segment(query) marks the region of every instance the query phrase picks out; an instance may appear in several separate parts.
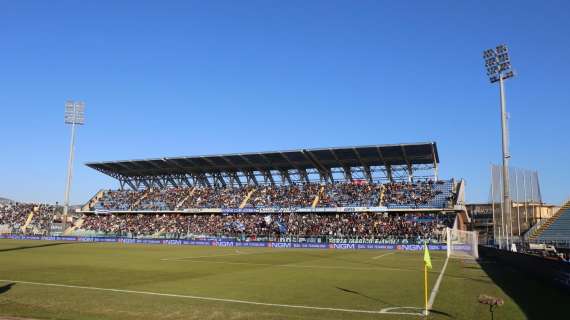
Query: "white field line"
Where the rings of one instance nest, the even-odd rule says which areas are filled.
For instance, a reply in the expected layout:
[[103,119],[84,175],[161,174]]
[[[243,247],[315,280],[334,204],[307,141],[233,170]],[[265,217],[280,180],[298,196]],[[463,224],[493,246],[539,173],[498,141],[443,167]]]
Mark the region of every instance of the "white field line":
[[409,272],[421,272],[421,270],[401,269],[402,268],[380,266],[376,267],[350,267],[336,266],[314,265],[287,264],[256,263],[250,262],[239,262],[219,261],[199,260],[195,260],[188,259],[184,260],[169,260],[176,262],[199,263],[225,264],[230,265],[240,265],[263,266],[267,266],[283,268],[296,268],[319,269],[328,269],[351,270],[376,271],[381,270],[391,270]]
[[[262,253],[273,253],[269,251],[257,252],[242,252],[236,249],[236,253],[219,254],[215,255],[192,256],[175,258],[164,258],[159,260],[164,261],[183,261],[193,259],[207,258],[216,257],[232,256],[241,255],[264,254]],[[279,251],[275,251],[273,252],[277,252]]]
[[113,292],[118,293],[135,294],[157,296],[180,298],[200,300],[221,302],[254,305],[276,307],[328,311],[333,311],[353,313],[382,314],[391,314],[404,315],[423,316],[423,314],[418,312],[396,312],[390,310],[403,309],[408,309],[419,310],[419,308],[409,307],[396,307],[386,308],[379,310],[373,310],[351,309],[344,308],[322,307],[301,305],[297,305],[270,303],[259,302],[244,300],[209,297],[188,295],[161,293],[146,291],[139,291],[122,289],[106,288],[60,284],[24,281],[16,280],[0,280],[2,282],[7,282],[31,285],[52,287],[56,287],[87,290]]
[[428,316],[430,311],[435,301],[441,282],[449,260],[449,256],[445,261],[441,271],[432,290],[430,294],[430,297],[428,303],[427,309]]
[[375,260],[388,255],[394,254],[396,252],[391,252],[387,253],[370,258]]

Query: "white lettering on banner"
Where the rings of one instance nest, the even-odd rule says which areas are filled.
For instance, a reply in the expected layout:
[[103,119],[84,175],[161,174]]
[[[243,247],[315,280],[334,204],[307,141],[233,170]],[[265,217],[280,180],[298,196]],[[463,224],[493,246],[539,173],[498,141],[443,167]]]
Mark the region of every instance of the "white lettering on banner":
[[291,243],[271,243],[271,246],[277,248],[291,248]]
[[165,240],[164,239],[163,244],[172,245],[181,245],[183,244],[182,240]]
[[218,241],[214,242],[215,247],[216,246],[223,247],[233,247],[234,245],[234,243],[233,242],[221,241]]
[[340,249],[354,249],[356,248],[355,244],[333,244],[333,248]]

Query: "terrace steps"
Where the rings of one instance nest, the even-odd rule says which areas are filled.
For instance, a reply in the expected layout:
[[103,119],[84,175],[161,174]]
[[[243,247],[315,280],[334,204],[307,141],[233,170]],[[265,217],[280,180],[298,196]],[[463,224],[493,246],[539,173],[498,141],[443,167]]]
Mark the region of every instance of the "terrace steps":
[[22,232],[25,232],[26,228],[27,229],[31,222],[33,218],[34,214],[33,210],[32,212],[30,212],[27,218],[25,223],[24,224],[21,228]]
[[68,235],[72,234],[75,230],[80,229],[81,229],[82,226],[84,222],[84,220],[83,218],[79,218],[75,223],[74,225],[66,229],[63,233],[63,235]]
[[182,208],[184,204],[194,193],[196,189],[196,187],[193,187],[191,191],[190,191],[188,195],[187,195],[176,205],[175,209],[178,210]]
[[314,199],[311,206],[312,208],[316,208],[317,204],[318,205],[320,198],[324,191],[324,186],[321,186],[318,193],[317,194]]
[[544,223],[538,228],[534,230],[533,234],[529,235],[529,240],[533,241],[537,239],[541,234],[557,221],[564,213],[569,214],[570,214],[570,200],[569,200],[551,217]]
[[385,192],[385,186],[383,185],[381,185],[380,190],[380,194],[379,199],[378,206],[382,206],[384,202]]
[[82,206],[81,210],[84,211],[88,211],[93,209],[95,205],[104,195],[106,191],[107,190],[101,189],[84,205]]
[[243,209],[247,204],[249,200],[256,190],[254,187],[246,196],[241,203],[239,207],[241,209]]

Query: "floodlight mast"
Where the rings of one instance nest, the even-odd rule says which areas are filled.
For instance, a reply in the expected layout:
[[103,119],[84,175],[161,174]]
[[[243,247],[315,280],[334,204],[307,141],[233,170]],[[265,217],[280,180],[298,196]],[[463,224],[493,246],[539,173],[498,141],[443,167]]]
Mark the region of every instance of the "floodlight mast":
[[[510,251],[509,239],[512,244],[512,220],[511,211],[512,207],[510,194],[509,181],[509,162],[510,158],[509,147],[509,138],[507,117],[504,84],[504,80],[514,76],[514,72],[511,67],[510,59],[506,45],[500,45],[493,49],[488,49],[483,52],[483,56],[485,60],[485,66],[491,83],[499,82],[501,117],[502,147],[502,174],[503,196],[503,206],[502,211],[503,215],[501,219],[501,227],[506,238],[506,248]],[[503,242],[503,238],[500,242],[500,247],[504,249]],[[504,215],[508,220],[508,224],[505,225]],[[494,220],[494,227],[496,227],[496,223]]]
[[83,125],[85,121],[84,113],[85,105],[82,101],[77,102],[70,100],[68,100],[65,105],[65,113],[64,118],[65,124],[71,124],[71,138],[69,156],[67,170],[67,178],[65,191],[64,204],[64,208],[62,220],[62,231],[65,231],[67,222],[67,218],[69,207],[69,198],[72,180],[73,164],[74,157],[75,139],[75,129],[76,125]]

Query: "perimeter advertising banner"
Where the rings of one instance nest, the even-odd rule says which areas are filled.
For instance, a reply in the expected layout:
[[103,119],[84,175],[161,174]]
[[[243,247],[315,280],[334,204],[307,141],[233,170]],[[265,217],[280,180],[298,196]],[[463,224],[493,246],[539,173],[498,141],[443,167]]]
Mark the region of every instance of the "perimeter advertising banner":
[[[422,245],[406,245],[384,244],[356,243],[322,243],[300,242],[273,242],[259,241],[261,242],[232,241],[223,239],[203,240],[160,239],[143,239],[112,237],[83,237],[61,236],[35,236],[13,235],[0,235],[0,238],[22,240],[70,241],[85,242],[103,242],[133,244],[179,245],[211,246],[222,247],[259,247],[282,248],[325,249],[338,249],[342,250],[353,249],[392,250],[411,250],[416,251],[424,249]],[[447,250],[447,245],[428,245],[428,249],[436,251],[443,251]]]

